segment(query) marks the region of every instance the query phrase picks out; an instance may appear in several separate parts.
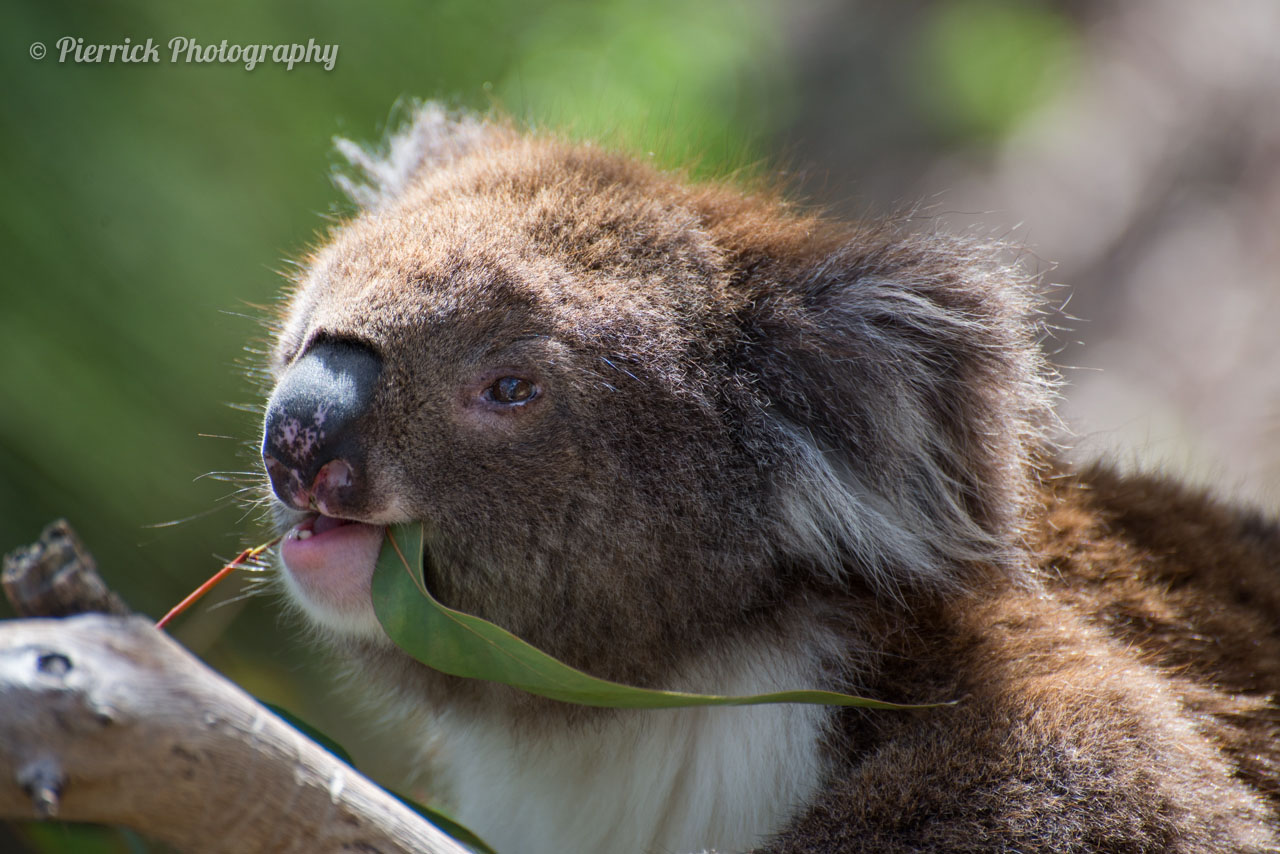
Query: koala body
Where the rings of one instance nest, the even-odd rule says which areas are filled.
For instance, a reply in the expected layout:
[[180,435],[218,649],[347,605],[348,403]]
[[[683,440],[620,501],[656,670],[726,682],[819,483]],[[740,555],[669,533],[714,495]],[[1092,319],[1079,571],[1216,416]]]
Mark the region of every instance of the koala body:
[[[277,331],[263,449],[277,504],[286,589],[354,674],[364,707],[394,730],[420,780],[500,852],[1270,851],[1280,846],[1280,711],[1280,526],[1159,478],[1069,469],[1048,446],[1054,381],[1038,346],[1034,285],[980,242],[830,221],[797,211],[773,196],[684,181],[624,157],[427,108],[379,154],[340,144],[368,182],[342,182],[362,209],[309,258]],[[490,620],[590,674],[636,685],[722,694],[823,687],[901,703],[956,702],[916,713],[791,705],[669,711],[606,711],[575,707],[428,670],[393,647],[374,618],[368,587],[385,524],[424,522],[426,583],[443,603]]]

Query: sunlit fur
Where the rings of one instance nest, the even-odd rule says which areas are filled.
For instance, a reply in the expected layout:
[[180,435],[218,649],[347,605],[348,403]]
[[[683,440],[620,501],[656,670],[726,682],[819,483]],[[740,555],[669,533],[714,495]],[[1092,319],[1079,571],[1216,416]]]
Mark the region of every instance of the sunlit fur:
[[[502,852],[759,850],[763,852],[1076,851],[1276,851],[1280,717],[1270,698],[1280,687],[1280,531],[1272,518],[1233,508],[1166,480],[1067,467],[1049,444],[1056,379],[1039,350],[1041,308],[1033,280],[1005,260],[1005,247],[888,224],[839,223],[799,209],[772,193],[690,181],[616,154],[425,105],[379,149],[338,143],[354,168],[338,180],[359,207],[305,262],[280,324],[270,367],[277,378],[317,339],[351,340],[378,353],[385,366],[358,430],[368,461],[344,515],[364,521],[425,523],[428,583],[444,602],[492,620],[590,673],[638,685],[725,692],[807,687],[836,689],[900,702],[953,703],[913,713],[783,706],[751,710],[616,712],[576,708],[429,671],[396,650],[368,620],[304,609],[350,672],[369,721],[391,727],[421,789],[438,793]],[[520,416],[475,417],[465,401],[494,369],[534,378],[544,396]]]

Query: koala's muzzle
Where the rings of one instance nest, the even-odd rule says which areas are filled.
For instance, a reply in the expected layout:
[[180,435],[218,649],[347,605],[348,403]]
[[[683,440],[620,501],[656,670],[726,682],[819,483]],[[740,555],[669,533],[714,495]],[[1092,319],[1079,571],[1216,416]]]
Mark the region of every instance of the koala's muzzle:
[[275,494],[285,503],[299,510],[315,509],[327,516],[346,516],[363,503],[366,475],[364,471],[365,446],[356,427],[372,399],[382,368],[382,359],[366,346],[344,341],[320,340],[284,372],[268,402],[262,454]]

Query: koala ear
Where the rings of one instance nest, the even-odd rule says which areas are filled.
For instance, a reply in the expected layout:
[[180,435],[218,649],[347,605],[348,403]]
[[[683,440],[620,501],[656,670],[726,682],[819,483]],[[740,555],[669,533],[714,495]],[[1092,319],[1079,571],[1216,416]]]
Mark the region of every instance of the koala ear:
[[761,420],[783,463],[775,469],[775,522],[791,556],[814,561],[837,575],[859,570],[874,586],[893,592],[904,586],[956,584],[977,567],[1009,567],[1016,563],[1020,527],[1050,416],[1055,384],[1037,342],[1039,303],[1029,276],[996,261],[992,247],[938,236],[914,237],[882,231],[860,234],[817,262],[806,261],[751,296],[751,317],[744,331],[750,386],[757,390]]
[[353,202],[365,209],[378,209],[398,197],[421,170],[440,166],[460,157],[482,144],[489,135],[497,133],[498,127],[468,113],[450,113],[438,102],[412,103],[402,110],[406,118],[378,146],[364,146],[345,138],[334,137],[335,148],[347,163],[334,170],[333,181]]

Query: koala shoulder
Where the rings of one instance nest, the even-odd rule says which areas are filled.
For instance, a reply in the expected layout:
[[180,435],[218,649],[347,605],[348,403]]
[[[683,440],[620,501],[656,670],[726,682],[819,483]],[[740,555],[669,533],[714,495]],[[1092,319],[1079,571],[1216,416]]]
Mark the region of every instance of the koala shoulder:
[[1120,476],[1097,465],[1081,473],[1056,472],[1047,478],[1027,541],[1039,577],[1030,588],[1002,585],[958,597],[935,612],[946,653],[934,641],[917,638],[901,647],[889,680],[904,697],[914,688],[924,697],[952,691],[958,704],[918,719],[860,714],[847,715],[837,737],[849,757],[816,802],[763,852],[933,851],[1272,851],[1278,845],[1275,782],[1280,776],[1280,713],[1272,701],[1280,681],[1280,636],[1274,625],[1280,610],[1280,524],[1159,477]]

